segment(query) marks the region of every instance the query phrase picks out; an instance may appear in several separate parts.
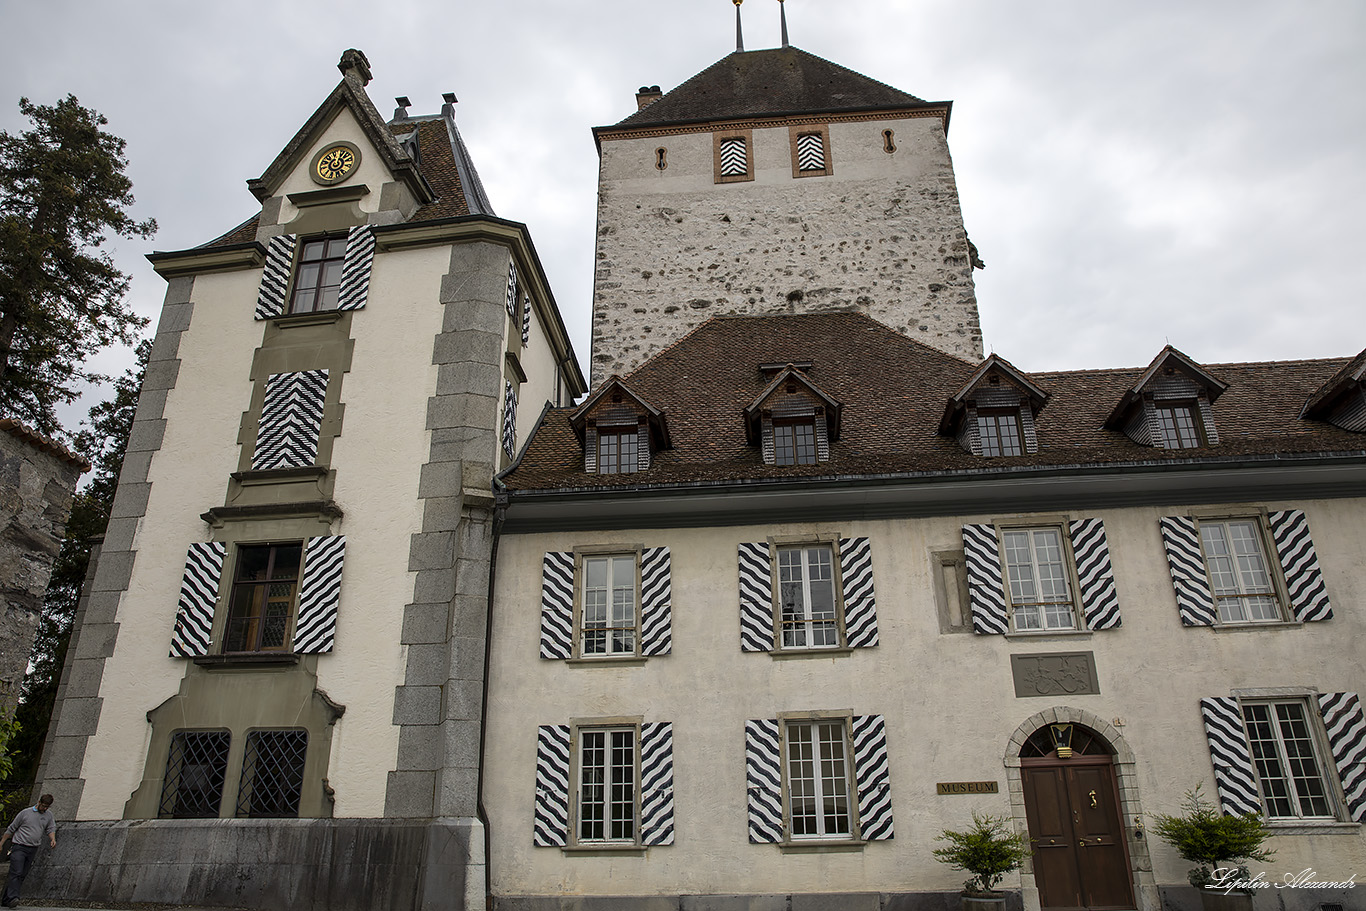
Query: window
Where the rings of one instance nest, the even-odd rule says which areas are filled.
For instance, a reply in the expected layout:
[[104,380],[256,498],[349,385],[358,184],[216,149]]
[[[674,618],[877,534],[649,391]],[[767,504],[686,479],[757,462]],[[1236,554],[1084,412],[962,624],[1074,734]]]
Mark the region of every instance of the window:
[[793,839],[814,838],[849,838],[852,834],[850,785],[846,748],[845,723],[841,721],[788,723],[786,730],[786,740],[790,830]]
[[637,637],[637,587],[636,556],[632,554],[584,557],[582,564],[583,587],[580,650],[582,656],[634,655],[636,651]]
[[598,433],[598,472],[602,474],[618,474],[635,473],[638,469],[639,432],[637,427],[622,427],[618,428],[599,428]]
[[226,731],[179,731],[172,735],[158,813],[159,818],[217,818],[220,813],[231,735]]
[[298,816],[301,797],[308,738],[307,730],[268,730],[252,732],[248,735],[237,804],[236,816],[246,818],[293,818]]
[[579,731],[578,821],[577,837],[580,842],[619,842],[634,843],[637,833],[636,732],[634,728],[612,728],[608,729],[583,729]]
[[1075,629],[1075,621],[1072,596],[1069,589],[1061,529],[1052,527],[1031,529],[1002,529],[1001,547],[1005,562],[1007,588],[1015,631],[1037,631]]
[[282,544],[240,547],[228,616],[224,650],[230,652],[286,651],[289,647],[289,628],[299,576],[302,548],[299,542]]
[[1203,445],[1199,428],[1195,405],[1191,403],[1176,403],[1158,402],[1155,406],[1161,444],[1164,448],[1173,449],[1197,448]]
[[1020,428],[1020,417],[1017,410],[1004,411],[978,411],[978,424],[982,456],[1018,456],[1023,453]]
[[300,249],[290,302],[289,313],[301,313],[334,310],[338,308],[347,242],[346,236],[305,239],[300,241]]
[[773,420],[775,465],[798,465],[815,464],[817,460],[816,436],[814,420]]
[[833,552],[830,545],[799,546],[778,549],[778,566],[781,648],[808,648],[835,647],[840,644],[834,583]]
[[716,183],[725,183],[749,181],[754,180],[752,153],[752,130],[742,129],[724,133],[713,133],[714,179]]
[[1252,519],[1233,519],[1224,521],[1200,521],[1201,543],[1220,621],[1227,623],[1277,621],[1281,619],[1274,587],[1263,545],[1259,521]]
[[1302,700],[1245,702],[1242,706],[1244,724],[1266,815],[1271,818],[1312,818],[1333,819],[1335,815],[1322,772],[1306,707]]

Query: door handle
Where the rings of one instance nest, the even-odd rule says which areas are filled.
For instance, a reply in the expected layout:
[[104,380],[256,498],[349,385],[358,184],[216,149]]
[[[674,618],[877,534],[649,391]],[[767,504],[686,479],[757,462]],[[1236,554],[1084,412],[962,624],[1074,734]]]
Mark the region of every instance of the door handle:
[[1098,805],[1097,800],[1097,792],[1093,789],[1089,791],[1090,807],[1093,808],[1097,808]]

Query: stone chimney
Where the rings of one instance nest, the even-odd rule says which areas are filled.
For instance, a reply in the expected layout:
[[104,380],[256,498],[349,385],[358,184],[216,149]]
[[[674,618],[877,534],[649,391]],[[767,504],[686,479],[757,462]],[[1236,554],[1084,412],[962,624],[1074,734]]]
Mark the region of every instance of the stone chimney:
[[639,110],[643,109],[663,96],[660,86],[655,85],[653,86],[641,86],[636,95]]

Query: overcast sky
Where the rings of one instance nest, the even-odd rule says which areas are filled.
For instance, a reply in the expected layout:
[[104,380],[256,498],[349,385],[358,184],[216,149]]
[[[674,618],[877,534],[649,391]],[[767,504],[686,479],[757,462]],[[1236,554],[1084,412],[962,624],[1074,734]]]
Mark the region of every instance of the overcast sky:
[[[955,102],[949,136],[967,229],[988,267],[975,276],[986,344],[1027,371],[1145,365],[1167,341],[1204,363],[1349,355],[1366,347],[1363,295],[1366,279],[1366,4],[1356,0],[1160,0],[1123,4],[1098,0],[786,0],[792,44],[928,100]],[[0,129],[22,130],[17,97],[50,104],[69,92],[109,117],[109,129],[127,139],[138,217],[155,216],[161,229],[153,241],[115,244],[115,260],[132,275],[135,309],[155,319],[166,286],[142,258],[149,251],[187,249],[225,232],[258,209],[244,182],[260,174],[340,79],[335,63],[348,46],[365,50],[375,75],[367,91],[386,116],[397,94],[411,97],[413,114],[437,112],[445,91],[458,94],[457,121],[498,215],[528,224],[582,364],[588,359],[597,159],[589,128],[616,122],[632,112],[636,87],[657,83],[667,91],[734,49],[734,8],[728,0],[447,0],[198,3],[181,0],[0,0]],[[745,0],[745,45],[752,50],[779,44],[778,2]],[[128,362],[119,354],[99,362],[108,371]]]

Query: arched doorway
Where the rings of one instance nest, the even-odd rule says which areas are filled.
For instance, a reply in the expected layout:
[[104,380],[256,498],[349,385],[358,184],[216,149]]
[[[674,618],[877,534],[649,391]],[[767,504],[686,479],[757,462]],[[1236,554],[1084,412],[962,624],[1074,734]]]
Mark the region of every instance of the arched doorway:
[[1033,874],[1044,911],[1117,911],[1136,908],[1128,846],[1112,747],[1093,729],[1076,722],[1043,724],[1020,746],[1019,759],[1028,829],[1033,850]]

